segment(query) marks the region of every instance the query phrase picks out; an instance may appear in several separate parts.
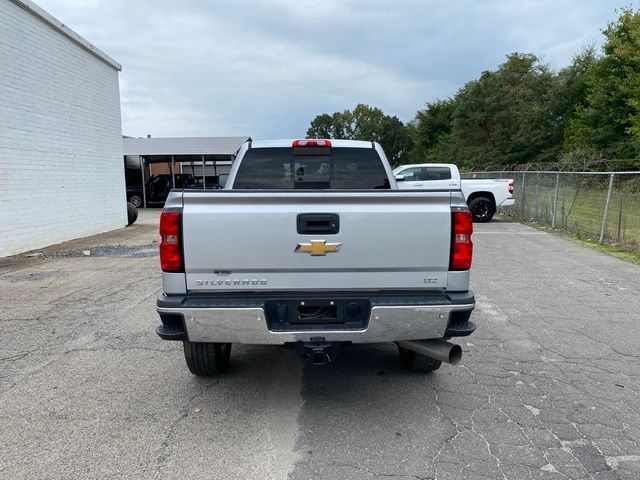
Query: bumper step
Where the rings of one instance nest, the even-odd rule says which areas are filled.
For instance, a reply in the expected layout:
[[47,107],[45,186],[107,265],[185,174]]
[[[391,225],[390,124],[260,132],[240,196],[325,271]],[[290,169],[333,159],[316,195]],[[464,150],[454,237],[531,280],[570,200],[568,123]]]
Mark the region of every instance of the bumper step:
[[156,326],[155,331],[159,337],[165,340],[171,340],[176,341],[183,340],[187,340],[187,336],[185,331],[182,327],[173,325],[168,325],[162,324]]
[[465,321],[454,321],[450,322],[448,326],[445,334],[445,338],[456,337],[468,336],[472,334],[476,329],[476,324],[472,321],[467,320]]

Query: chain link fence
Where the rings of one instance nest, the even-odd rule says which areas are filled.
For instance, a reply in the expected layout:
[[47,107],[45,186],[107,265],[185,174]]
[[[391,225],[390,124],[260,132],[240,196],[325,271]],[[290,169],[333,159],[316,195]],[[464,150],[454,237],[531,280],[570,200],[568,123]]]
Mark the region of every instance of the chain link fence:
[[537,222],[555,228],[566,230],[608,243],[621,245],[634,250],[640,250],[640,172],[558,172],[536,171],[493,171],[489,172],[474,172],[463,174],[462,178],[512,178],[514,182],[514,196],[516,200],[514,207],[502,208],[503,212],[524,220]]

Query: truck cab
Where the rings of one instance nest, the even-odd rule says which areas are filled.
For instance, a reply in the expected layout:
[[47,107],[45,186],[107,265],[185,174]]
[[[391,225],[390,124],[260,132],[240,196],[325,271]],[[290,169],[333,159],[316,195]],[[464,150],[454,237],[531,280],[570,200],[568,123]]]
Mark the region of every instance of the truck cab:
[[457,188],[461,190],[472,214],[475,222],[487,222],[491,220],[499,208],[512,206],[516,203],[513,196],[514,186],[514,179],[461,179],[457,166],[450,164],[432,164],[417,164],[398,166],[393,172],[399,189],[453,189]]

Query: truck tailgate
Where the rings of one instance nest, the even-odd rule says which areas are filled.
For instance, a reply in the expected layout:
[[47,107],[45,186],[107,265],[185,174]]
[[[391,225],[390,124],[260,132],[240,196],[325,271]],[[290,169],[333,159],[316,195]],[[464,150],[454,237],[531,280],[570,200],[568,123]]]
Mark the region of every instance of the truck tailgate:
[[[300,290],[371,289],[441,289],[446,287],[450,253],[451,221],[450,192],[390,191],[381,192],[293,191],[289,192],[265,191],[184,191],[183,196],[183,221],[184,256],[187,290],[197,292],[215,291]],[[299,233],[298,215],[315,214],[330,214],[339,220],[339,231],[335,233]]]

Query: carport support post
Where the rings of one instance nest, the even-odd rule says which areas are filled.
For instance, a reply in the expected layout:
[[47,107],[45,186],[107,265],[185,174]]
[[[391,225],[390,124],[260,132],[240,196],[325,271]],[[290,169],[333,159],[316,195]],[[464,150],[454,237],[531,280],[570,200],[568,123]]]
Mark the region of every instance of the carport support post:
[[206,184],[205,167],[205,157],[206,156],[202,155],[202,170],[203,186],[203,190],[207,189],[206,188]]
[[557,206],[559,191],[559,186],[560,172],[557,172],[556,177],[555,189],[553,202],[552,213],[552,218],[551,229],[555,229]]
[[146,188],[145,173],[144,162],[144,158],[143,156],[139,156],[140,161],[141,173],[142,190],[143,198],[143,207],[147,209]]
[[603,217],[600,235],[599,242],[603,244],[609,211],[610,206],[613,187],[615,174],[611,174],[610,179],[607,196]]
[[175,160],[173,154],[171,157],[171,165],[172,183],[172,188],[175,189]]

